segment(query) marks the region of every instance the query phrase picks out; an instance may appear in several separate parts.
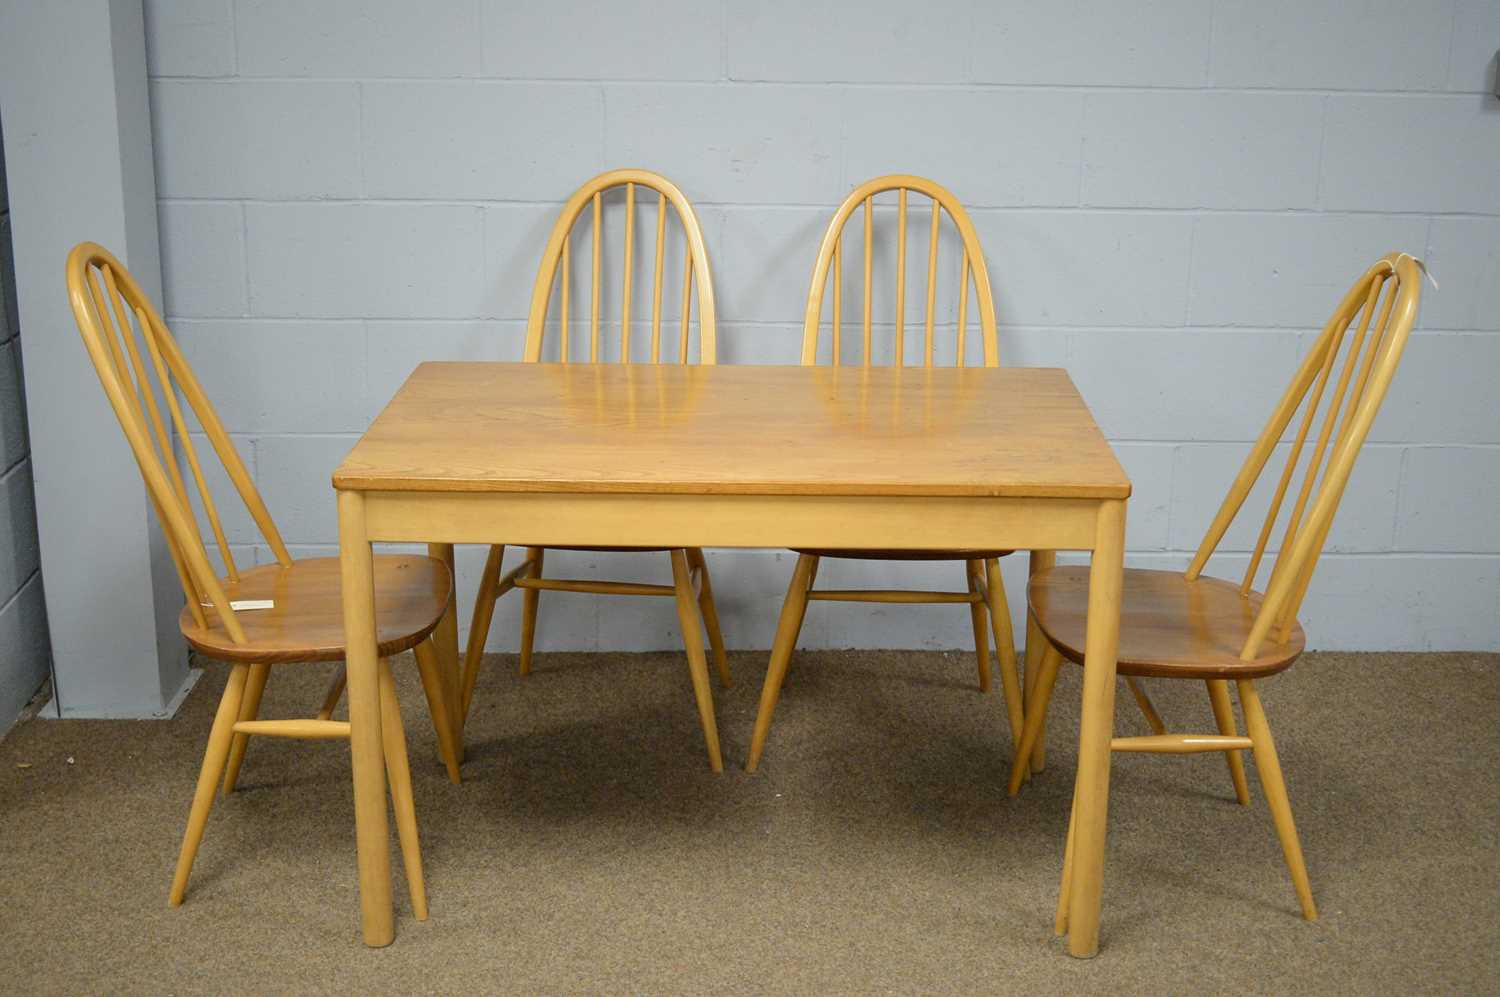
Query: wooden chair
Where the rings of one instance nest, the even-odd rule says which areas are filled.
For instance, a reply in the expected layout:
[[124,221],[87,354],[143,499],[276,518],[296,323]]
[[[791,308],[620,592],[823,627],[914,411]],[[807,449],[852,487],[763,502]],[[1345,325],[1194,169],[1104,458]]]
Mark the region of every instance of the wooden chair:
[[[1392,254],[1375,263],[1352,287],[1298,369],[1244,463],[1185,573],[1135,569],[1124,571],[1117,672],[1124,677],[1153,730],[1151,735],[1113,738],[1112,751],[1170,753],[1225,752],[1236,797],[1242,806],[1250,801],[1240,752],[1252,751],[1304,917],[1312,921],[1317,915],[1276,749],[1254,682],[1288,668],[1304,649],[1304,633],[1296,618],[1357,456],[1390,384],[1416,317],[1421,289],[1420,264],[1407,254]],[[1031,614],[1047,642],[1011,775],[1010,792],[1014,796],[1027,774],[1025,761],[1041,733],[1061,659],[1082,663],[1089,593],[1087,566],[1052,567],[1032,577],[1028,594]],[[1243,577],[1237,584],[1202,575],[1202,571],[1241,508],[1298,410],[1303,411]],[[1171,734],[1136,679],[1150,677],[1204,681],[1218,732],[1210,734]],[[1300,463],[1303,476],[1287,515],[1264,594],[1253,586]],[[1070,829],[1057,922],[1058,934],[1065,933],[1073,837]],[[1249,736],[1237,734],[1229,686],[1236,684]],[[1322,406],[1321,424],[1310,450],[1306,443]]]
[[[180,905],[221,777],[225,793],[232,792],[250,735],[347,740],[349,723],[330,719],[342,686],[342,667],[320,714],[314,719],[260,720],[256,716],[272,664],[344,659],[339,558],[292,559],[244,464],[169,330],[136,281],[106,249],[87,241],[72,249],[65,268],[73,315],[105,393],[139,466],[187,600],[179,621],[184,638],[199,653],[231,663],[231,672],[212,725],[170,893],[170,904]],[[444,562],[423,556],[393,555],[374,559],[374,582],[379,630],[379,690],[385,757],[401,847],[415,915],[424,920],[427,908],[406,744],[389,656],[413,649],[451,779],[458,782],[457,702],[430,638],[446,607],[452,579]],[[238,568],[209,489],[188,420],[195,419],[277,562],[244,570]],[[172,441],[174,430],[177,449],[195,484],[201,508],[227,572],[222,580],[211,565]]]
[[[558,303],[557,356],[560,363],[571,363],[570,334],[570,246],[573,228],[587,207],[591,210],[590,308],[588,315],[588,361],[598,363],[601,355],[601,251],[605,193],[624,188],[623,274],[621,287],[620,362],[632,362],[631,329],[637,190],[656,192],[654,263],[651,296],[649,363],[663,363],[663,278],[669,205],[682,229],[685,244],[676,363],[690,363],[693,288],[697,285],[698,363],[716,363],[715,306],[707,253],[694,209],[679,189],[665,177],[645,170],[622,169],[606,172],[586,182],[566,202],[544,249],[529,312],[524,361],[542,362],[549,307],[555,295]],[[543,575],[546,548],[527,545],[522,562],[501,576],[504,544],[491,546],[476,599],[464,662],[461,701],[462,716],[467,716],[497,600],[513,589],[523,590],[519,673],[530,675],[540,593],[546,591],[675,598],[711,766],[717,773],[722,767],[698,614],[702,615],[720,681],[727,688],[731,680],[706,561],[701,549],[652,549],[669,555],[673,585],[551,578]],[[573,550],[641,552],[643,548],[549,548]]]
[[[746,768],[755,771],[809,601],[956,604],[969,606],[976,648],[979,690],[989,692],[991,679],[987,625],[993,630],[1014,745],[1022,729],[1022,700],[1011,620],[997,559],[1012,552],[991,550],[942,550],[936,551],[801,549],[778,623]],[[965,365],[970,280],[979,318],[978,338],[984,367],[1000,365],[993,300],[982,248],[964,207],[950,192],[931,180],[909,175],[888,175],[866,181],[849,195],[832,218],[818,252],[805,313],[801,364],[817,364],[826,286],[832,283],[830,362],[836,366],[844,362],[843,230],[857,209],[863,208],[862,365],[876,363],[872,316],[875,197],[896,191],[896,259],[893,364],[906,365],[906,286],[909,195],[913,193],[930,201],[922,353],[923,365],[933,367],[937,340],[935,325],[939,240],[942,214],[945,210],[961,242],[954,363]],[[821,559],[842,558],[913,561],[953,561],[963,566],[965,591],[863,590],[815,590],[813,586]]]

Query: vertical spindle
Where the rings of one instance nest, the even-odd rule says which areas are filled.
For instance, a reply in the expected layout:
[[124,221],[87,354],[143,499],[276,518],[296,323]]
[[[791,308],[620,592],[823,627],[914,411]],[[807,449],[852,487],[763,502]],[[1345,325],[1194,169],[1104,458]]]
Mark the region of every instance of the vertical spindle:
[[863,331],[864,365],[869,366],[872,361],[872,258],[873,228],[872,208],[873,196],[867,196],[864,201],[864,268],[863,301],[864,306]]
[[906,267],[907,203],[908,191],[904,187],[899,190],[898,199],[897,240],[897,268],[894,366],[904,366],[904,330]]
[[933,366],[933,338],[937,265],[938,238],[940,222],[940,203],[934,198],[932,202],[932,209],[930,229],[928,278],[926,304],[924,353],[926,366]]
[[660,363],[660,332],[662,285],[663,255],[667,201],[665,192],[661,192],[659,196],[653,281],[651,363]]
[[634,229],[635,199],[635,183],[626,183],[626,210],[621,325],[621,350],[620,359],[622,363],[628,363],[630,359],[629,344],[630,332]]
[[601,194],[597,192],[593,195],[592,272],[590,362],[597,363],[599,359],[600,274],[600,257],[602,237],[602,213]]

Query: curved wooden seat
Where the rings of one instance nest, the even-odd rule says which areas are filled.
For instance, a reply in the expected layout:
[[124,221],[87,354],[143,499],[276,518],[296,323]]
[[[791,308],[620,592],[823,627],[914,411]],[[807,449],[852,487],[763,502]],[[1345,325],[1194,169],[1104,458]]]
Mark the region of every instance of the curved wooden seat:
[[[1276,633],[1262,643],[1251,661],[1239,658],[1264,598],[1254,590],[1243,596],[1235,583],[1203,576],[1190,580],[1179,572],[1127,569],[1123,579],[1117,671],[1121,675],[1200,679],[1240,679],[1265,677],[1287,668],[1302,652],[1306,643],[1302,628],[1295,622],[1286,640]],[[1032,578],[1027,592],[1033,615],[1047,638],[1068,660],[1083,664],[1086,627],[1089,569],[1085,566],[1065,566],[1042,572]]]
[[[224,629],[213,606],[203,606],[207,624],[200,626],[186,606],[180,617],[181,632],[196,650],[220,660],[269,663],[344,660],[345,642],[342,622],[340,561],[337,557],[296,560],[289,565],[269,564],[240,573],[239,581],[223,581],[224,592],[231,601],[273,599],[273,609],[237,611],[247,642],[237,644]],[[374,582],[379,655],[384,658],[413,648],[429,636],[445,612],[451,581],[445,563],[423,555],[382,555],[374,558]]]
[[986,560],[1010,555],[1012,550],[919,550],[792,548],[793,552],[819,557],[854,559],[908,561]]

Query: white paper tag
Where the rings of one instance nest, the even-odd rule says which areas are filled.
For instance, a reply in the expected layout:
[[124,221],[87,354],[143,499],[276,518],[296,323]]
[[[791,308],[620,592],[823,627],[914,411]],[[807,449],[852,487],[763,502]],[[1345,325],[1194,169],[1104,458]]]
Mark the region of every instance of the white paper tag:
[[[274,600],[265,599],[257,600],[231,600],[230,605],[231,610],[236,612],[254,610],[265,610],[274,608]],[[211,603],[201,603],[206,608],[213,608]]]
[[1399,258],[1410,258],[1418,266],[1426,280],[1435,291],[1440,289],[1438,282],[1424,261],[1407,253],[1401,253]]

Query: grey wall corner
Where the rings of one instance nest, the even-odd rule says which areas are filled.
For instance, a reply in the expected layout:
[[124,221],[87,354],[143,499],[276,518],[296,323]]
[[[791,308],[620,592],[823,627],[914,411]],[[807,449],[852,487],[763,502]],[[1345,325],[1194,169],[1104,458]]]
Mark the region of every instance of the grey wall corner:
[[140,0],[80,0],[63,4],[0,0],[0,116],[6,124],[5,150],[20,326],[25,344],[24,378],[47,618],[62,716],[145,717],[169,714],[190,682],[186,650],[174,623],[183,599],[163,539],[150,517],[138,470],[88,362],[67,304],[63,264],[70,247],[89,239],[110,247],[158,301],[161,284],[143,16]]

